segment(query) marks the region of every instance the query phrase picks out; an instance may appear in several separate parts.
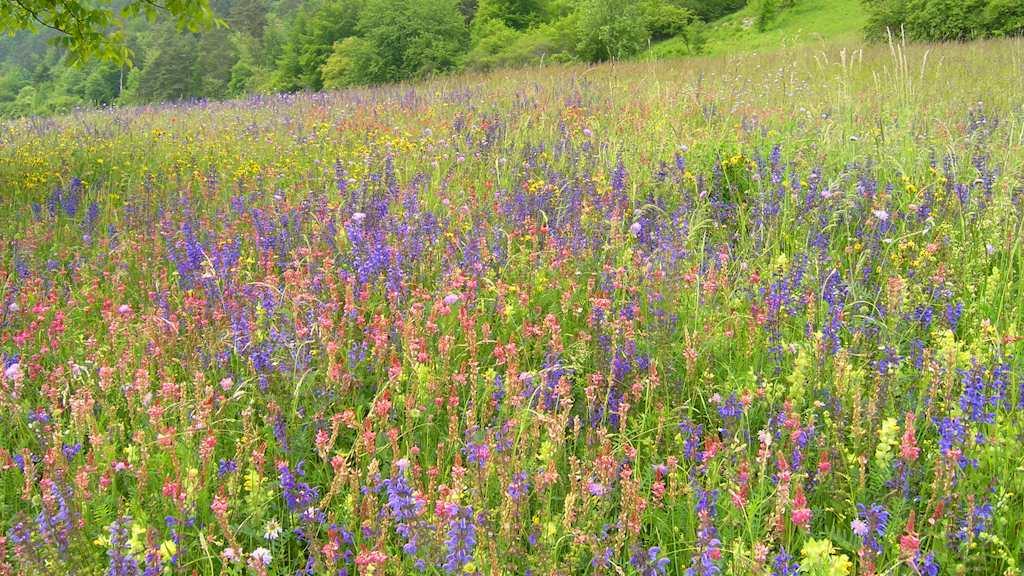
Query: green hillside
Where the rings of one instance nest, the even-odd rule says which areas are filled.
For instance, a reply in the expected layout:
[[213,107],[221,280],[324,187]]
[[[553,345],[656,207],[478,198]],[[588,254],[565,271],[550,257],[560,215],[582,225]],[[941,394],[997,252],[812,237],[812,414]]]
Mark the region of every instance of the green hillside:
[[[706,54],[726,54],[748,53],[764,50],[776,50],[784,47],[807,43],[856,44],[863,42],[862,30],[868,19],[860,0],[799,0],[793,7],[785,9],[774,22],[767,26],[766,32],[759,32],[756,25],[759,3],[754,1],[739,11],[708,24],[708,42],[705,49]],[[649,55],[659,58],[681,57],[690,53],[682,39],[675,38],[653,45]]]

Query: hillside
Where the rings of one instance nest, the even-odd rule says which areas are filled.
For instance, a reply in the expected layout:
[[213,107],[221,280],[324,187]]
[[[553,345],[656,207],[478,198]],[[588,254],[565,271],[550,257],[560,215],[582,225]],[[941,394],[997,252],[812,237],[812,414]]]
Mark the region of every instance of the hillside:
[[[758,32],[756,24],[759,2],[751,2],[739,11],[708,24],[708,42],[705,48],[705,54],[716,55],[739,54],[775,50],[796,45],[823,42],[834,45],[863,43],[862,31],[867,21],[867,15],[860,0],[801,0],[792,7],[783,10],[776,20],[767,26],[765,32]],[[658,58],[669,58],[685,56],[691,54],[682,38],[674,38],[653,45],[648,54]]]
[[1024,40],[1004,39],[970,43],[876,45],[856,50],[811,46],[754,55],[538,67],[446,76],[401,85],[89,110],[43,119],[0,120],[0,566],[0,575],[347,576],[1019,575],[1024,543]]

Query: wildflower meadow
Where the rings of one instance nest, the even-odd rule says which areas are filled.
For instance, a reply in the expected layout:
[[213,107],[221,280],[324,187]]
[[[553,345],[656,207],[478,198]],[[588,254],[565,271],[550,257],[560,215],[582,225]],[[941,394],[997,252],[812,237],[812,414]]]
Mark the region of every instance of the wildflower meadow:
[[1024,554],[1024,472],[1022,368],[1024,317],[1024,41],[1003,39],[970,44],[793,49],[740,57],[535,68],[348,91],[94,110],[0,122],[0,575],[708,575],[1019,575]]

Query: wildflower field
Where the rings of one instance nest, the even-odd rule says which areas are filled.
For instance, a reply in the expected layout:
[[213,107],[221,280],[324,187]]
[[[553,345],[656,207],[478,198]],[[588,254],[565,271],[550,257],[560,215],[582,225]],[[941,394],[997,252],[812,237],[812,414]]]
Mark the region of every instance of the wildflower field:
[[656,575],[1020,574],[1024,547],[1023,344],[1024,328],[1024,42],[1004,40],[977,44],[792,51],[724,59],[534,69],[366,90],[92,111],[0,123],[0,425],[0,574]]

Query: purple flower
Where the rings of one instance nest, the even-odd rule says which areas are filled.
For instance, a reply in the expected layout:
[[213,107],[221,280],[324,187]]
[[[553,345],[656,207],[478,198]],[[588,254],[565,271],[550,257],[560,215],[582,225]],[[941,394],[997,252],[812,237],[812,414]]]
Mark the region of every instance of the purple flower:
[[507,495],[516,501],[519,501],[527,495],[531,484],[527,480],[527,474],[525,471],[521,471],[513,476],[512,480],[507,490]]
[[7,380],[14,380],[21,376],[22,374],[19,363],[15,362],[10,365],[6,369],[4,373]]
[[867,523],[860,519],[856,519],[851,522],[851,527],[856,535],[862,538],[867,536],[869,531],[869,527]]
[[443,299],[445,303],[450,306],[454,304],[460,300],[460,296],[456,294],[448,294]]
[[774,571],[772,572],[772,576],[796,576],[800,568],[799,563],[792,563],[788,562],[794,557],[786,553],[785,547],[781,547],[780,552],[773,560]]
[[922,556],[919,551],[914,561],[914,563],[918,574],[925,576],[937,576],[939,572],[939,564],[935,561],[934,552],[930,552],[926,555]]
[[853,521],[851,525],[856,535],[862,539],[863,544],[878,552],[882,552],[882,544],[879,540],[884,538],[888,520],[890,515],[881,504],[871,504],[869,509],[862,504],[857,504],[858,512],[858,519]]
[[645,551],[640,544],[634,544],[631,548],[632,555],[630,559],[630,564],[634,566],[642,576],[653,576],[666,573],[666,566],[671,561],[667,558],[657,559],[661,549],[657,547],[651,547]]
[[463,507],[454,504],[448,509],[452,512],[448,527],[448,538],[444,543],[448,551],[445,562],[441,567],[449,574],[460,572],[465,565],[473,561],[472,553],[477,541],[477,529],[473,521],[473,511],[472,506]]

